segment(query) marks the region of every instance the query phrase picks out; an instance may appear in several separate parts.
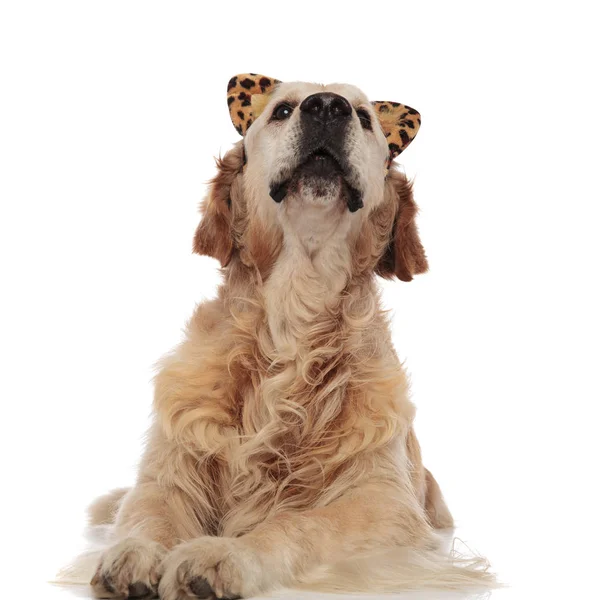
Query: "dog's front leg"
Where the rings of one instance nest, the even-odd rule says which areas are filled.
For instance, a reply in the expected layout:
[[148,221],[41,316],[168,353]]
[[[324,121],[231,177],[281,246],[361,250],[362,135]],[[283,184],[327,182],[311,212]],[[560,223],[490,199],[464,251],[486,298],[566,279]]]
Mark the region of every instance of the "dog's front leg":
[[175,488],[166,488],[153,481],[138,484],[127,493],[116,517],[115,530],[116,541],[102,556],[91,584],[94,595],[99,598],[152,597],[157,596],[158,567],[168,550],[181,539],[190,539],[205,533],[199,525],[197,519],[190,513],[181,491]]
[[164,600],[176,600],[189,597],[212,598],[212,593],[219,598],[248,597],[283,586],[290,586],[303,574],[323,563],[333,563],[360,552],[397,545],[423,546],[432,540],[432,531],[416,498],[406,489],[394,488],[388,483],[373,482],[327,506],[296,513],[283,513],[264,523],[251,532],[238,538],[204,537],[179,545],[170,552],[161,566],[162,576],[159,586],[160,597]]
[[136,485],[125,495],[117,512],[114,527],[115,536],[114,545],[101,555],[97,570],[91,582],[94,595],[100,598],[152,597],[157,595],[159,572],[158,568],[166,553],[177,543],[208,534],[214,516],[212,512],[213,500],[206,495],[212,486],[199,486],[194,478],[207,479],[209,475],[200,471],[197,458],[188,454],[176,444],[166,439],[158,427],[150,431],[149,441],[141,463]]

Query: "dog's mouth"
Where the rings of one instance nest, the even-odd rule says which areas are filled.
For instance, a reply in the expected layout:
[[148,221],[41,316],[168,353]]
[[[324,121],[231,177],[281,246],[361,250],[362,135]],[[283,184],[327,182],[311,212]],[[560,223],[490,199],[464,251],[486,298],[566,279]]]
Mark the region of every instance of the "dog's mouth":
[[343,171],[339,162],[327,148],[318,148],[308,156],[304,162],[296,169],[306,175],[318,177],[331,177],[336,174],[343,175]]
[[271,185],[270,194],[274,201],[278,203],[282,202],[289,192],[295,190],[300,183],[308,183],[316,195],[323,195],[333,186],[341,186],[341,195],[344,199],[350,212],[354,212],[363,207],[362,193],[351,184],[348,170],[338,156],[327,147],[318,147],[301,160],[289,178]]

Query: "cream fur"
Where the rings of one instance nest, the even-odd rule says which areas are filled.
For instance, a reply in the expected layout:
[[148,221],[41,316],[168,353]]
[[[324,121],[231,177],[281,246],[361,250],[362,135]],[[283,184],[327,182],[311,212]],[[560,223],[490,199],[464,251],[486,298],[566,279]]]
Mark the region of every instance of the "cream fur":
[[[281,84],[249,131],[245,141],[249,162],[243,169],[239,145],[224,158],[205,205],[205,216],[197,235],[197,251],[214,255],[227,265],[217,299],[199,305],[187,326],[185,340],[161,362],[155,382],[154,420],[134,487],[99,500],[90,512],[94,523],[107,523],[114,517],[112,544],[95,562],[92,587],[97,597],[120,597],[158,591],[165,600],[198,596],[209,586],[219,596],[249,596],[286,586],[331,590],[388,591],[430,586],[453,588],[491,583],[484,560],[470,561],[444,556],[436,529],[452,527],[452,519],[433,476],[423,466],[413,427],[414,408],[408,397],[407,379],[392,346],[387,319],[381,307],[374,275],[385,252],[407,239],[407,247],[396,247],[395,269],[402,260],[413,274],[424,269],[412,253],[420,247],[412,221],[406,231],[395,231],[393,223],[402,223],[402,201],[413,207],[408,182],[394,170],[384,181],[387,144],[381,129],[365,135],[356,117],[348,144],[357,184],[364,192],[365,208],[351,215],[336,198],[312,198],[301,190],[278,206],[268,196],[268,181],[277,174],[293,168],[293,147],[300,130],[293,119],[277,131],[266,122],[271,108],[281,97],[300,99],[318,89],[329,89],[346,96],[355,105],[369,106],[362,92],[351,86],[320,87],[309,84]],[[83,573],[75,569],[65,579],[79,580]]]

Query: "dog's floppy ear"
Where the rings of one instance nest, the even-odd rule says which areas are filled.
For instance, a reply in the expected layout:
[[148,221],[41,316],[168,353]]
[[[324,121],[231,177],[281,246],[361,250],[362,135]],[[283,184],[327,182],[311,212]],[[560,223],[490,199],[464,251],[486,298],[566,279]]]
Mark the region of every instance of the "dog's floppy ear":
[[234,126],[240,135],[245,135],[252,123],[259,115],[266,104],[266,100],[277,84],[281,83],[279,80],[254,73],[247,73],[234,76],[229,80],[227,91],[227,100],[231,119]]
[[207,255],[219,260],[223,267],[227,266],[231,258],[234,248],[232,201],[236,186],[236,180],[243,167],[243,150],[240,143],[226,153],[224,157],[216,160],[218,171],[217,175],[212,179],[208,194],[201,204],[202,219],[195,233],[193,243],[193,251],[202,255]]
[[395,276],[404,281],[411,281],[414,275],[426,272],[428,268],[428,262],[418,232],[415,221],[418,209],[412,195],[412,185],[405,176],[397,171],[391,170],[386,183],[387,202],[395,203],[395,216],[388,245],[376,266],[376,272],[383,277],[390,279]]
[[415,109],[397,102],[373,101],[372,104],[378,117],[379,122],[387,140],[390,154],[389,159],[390,163],[397,156],[409,145],[416,135],[421,125],[421,118],[419,113]]

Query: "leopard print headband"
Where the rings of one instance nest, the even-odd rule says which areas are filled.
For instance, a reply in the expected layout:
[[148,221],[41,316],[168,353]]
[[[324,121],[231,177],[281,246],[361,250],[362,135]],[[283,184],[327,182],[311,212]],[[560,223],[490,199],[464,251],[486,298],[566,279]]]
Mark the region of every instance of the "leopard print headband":
[[[266,97],[282,81],[254,73],[247,73],[234,76],[228,83],[227,94],[227,100],[231,119],[234,126],[240,135],[244,136],[253,122],[260,115],[260,110],[266,103],[251,99],[256,96]],[[389,162],[402,153],[415,137],[421,125],[420,113],[408,106],[397,102],[375,101],[372,103],[383,131],[387,139],[389,150]]]

